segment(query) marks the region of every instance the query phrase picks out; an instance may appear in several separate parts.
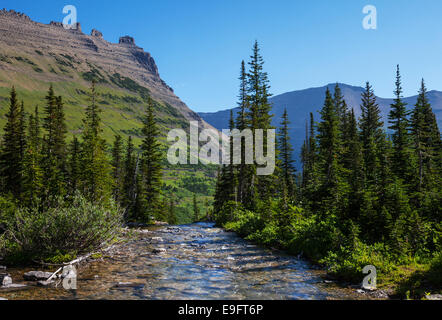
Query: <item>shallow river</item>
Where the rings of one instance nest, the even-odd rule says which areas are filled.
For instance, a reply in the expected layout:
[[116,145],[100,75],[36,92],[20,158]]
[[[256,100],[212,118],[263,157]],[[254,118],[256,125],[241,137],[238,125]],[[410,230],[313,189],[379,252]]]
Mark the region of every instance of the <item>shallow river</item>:
[[[119,247],[111,257],[89,263],[78,270],[77,292],[67,291],[61,288],[44,288],[33,286],[21,290],[6,292],[0,290],[0,296],[9,299],[354,299],[355,295],[349,290],[344,290],[323,282],[319,275],[307,262],[275,251],[260,248],[240,238],[233,233],[226,232],[207,222],[177,227],[167,227],[149,231],[142,238],[131,241]],[[12,274],[15,283],[21,283],[24,270],[11,270],[7,271]],[[165,248],[165,252],[155,253],[155,249]]]

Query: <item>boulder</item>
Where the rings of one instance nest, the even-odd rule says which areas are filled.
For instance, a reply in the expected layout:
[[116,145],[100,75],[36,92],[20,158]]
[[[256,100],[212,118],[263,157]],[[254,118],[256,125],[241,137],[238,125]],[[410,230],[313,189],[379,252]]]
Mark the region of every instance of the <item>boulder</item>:
[[10,275],[6,273],[0,273],[0,287],[6,287],[12,284],[12,279]]
[[25,273],[23,276],[26,281],[45,281],[52,276],[52,273],[48,272],[36,271],[32,271]]
[[168,251],[164,248],[156,248],[151,251],[155,254],[165,253]]

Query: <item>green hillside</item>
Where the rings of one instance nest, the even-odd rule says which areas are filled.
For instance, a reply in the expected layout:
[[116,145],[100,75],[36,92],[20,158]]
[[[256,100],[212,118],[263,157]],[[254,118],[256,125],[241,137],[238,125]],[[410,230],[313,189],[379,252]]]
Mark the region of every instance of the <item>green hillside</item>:
[[[52,83],[56,94],[63,97],[64,107],[68,129],[68,140],[81,133],[83,125],[82,121],[85,109],[89,102],[89,87],[92,80],[97,81],[98,102],[102,110],[104,136],[110,148],[115,135],[120,134],[125,141],[131,135],[137,147],[141,141],[142,118],[147,106],[147,100],[150,95],[150,90],[127,77],[122,76],[118,73],[110,73],[105,71],[99,66],[89,63],[81,63],[74,57],[64,54],[57,55],[52,53],[46,54],[36,50],[35,55],[29,55],[13,53],[0,55],[0,64],[4,65],[2,69],[7,71],[0,71],[0,131],[4,128],[11,85],[15,86],[20,100],[24,102],[26,111],[31,112],[37,105],[41,110],[45,104],[45,98],[48,88]],[[190,223],[192,218],[192,199],[195,192],[201,207],[201,212],[205,213],[204,205],[208,200],[211,204],[215,181],[215,168],[203,166],[180,168],[170,166],[164,159],[165,173],[164,195],[177,202],[177,214],[179,223]],[[156,119],[163,135],[161,139],[164,145],[165,155],[167,148],[166,134],[169,130],[175,128],[182,128],[187,130],[189,122],[175,107],[163,102],[155,101],[156,109]],[[9,66],[21,72],[8,72]],[[55,75],[56,81],[45,81]]]

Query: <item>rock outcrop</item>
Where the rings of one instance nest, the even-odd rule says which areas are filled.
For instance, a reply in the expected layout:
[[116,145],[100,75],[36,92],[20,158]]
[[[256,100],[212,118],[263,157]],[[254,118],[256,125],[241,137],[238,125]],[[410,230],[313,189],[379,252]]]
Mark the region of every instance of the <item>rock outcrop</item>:
[[[45,59],[55,55],[63,55],[73,57],[78,64],[74,67],[79,71],[85,72],[90,71],[89,65],[96,66],[110,75],[119,74],[124,77],[130,78],[142,86],[148,88],[154,99],[162,101],[176,108],[188,121],[199,121],[201,128],[212,128],[175,95],[172,89],[160,77],[156,63],[152,56],[136,45],[135,39],[129,36],[120,37],[119,43],[111,43],[103,39],[103,34],[94,28],[90,35],[82,33],[79,22],[76,30],[66,30],[60,22],[53,22],[46,24],[34,22],[26,15],[12,10],[8,11],[4,9],[0,11],[0,55],[6,52],[12,52],[34,56],[38,53]],[[70,75],[67,73],[62,75],[42,74],[39,80],[50,82],[57,81],[71,81]],[[13,64],[2,63],[0,58],[0,70],[16,74],[20,72]]]

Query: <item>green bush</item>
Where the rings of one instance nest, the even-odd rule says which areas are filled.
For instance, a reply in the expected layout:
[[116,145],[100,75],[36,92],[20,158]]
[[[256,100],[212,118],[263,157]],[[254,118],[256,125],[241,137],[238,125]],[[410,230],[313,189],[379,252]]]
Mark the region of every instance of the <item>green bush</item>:
[[345,238],[338,226],[338,220],[336,216],[332,215],[328,215],[324,218],[318,215],[314,215],[309,217],[301,217],[292,223],[292,236],[287,245],[289,252],[296,254],[301,254],[315,262],[317,262],[322,258],[327,255],[329,251],[334,251],[340,248],[345,243]]
[[113,202],[106,206],[88,202],[83,196],[77,194],[70,203],[60,199],[54,207],[47,210],[41,211],[37,208],[29,209],[17,209],[13,218],[6,222],[7,231],[2,236],[0,240],[0,255],[4,256],[6,261],[11,263],[27,263],[37,260],[50,260],[56,256],[73,256],[93,251],[103,246],[117,236],[122,226],[122,212]]
[[327,266],[329,272],[338,278],[354,282],[355,283],[362,281],[364,276],[362,272],[363,268],[368,265],[372,265],[376,267],[378,275],[383,275],[391,273],[396,268],[392,258],[389,253],[390,249],[382,243],[371,245],[367,245],[359,241],[356,244],[353,248],[346,247],[342,247],[338,250],[334,252],[329,252],[328,255],[320,261]]

